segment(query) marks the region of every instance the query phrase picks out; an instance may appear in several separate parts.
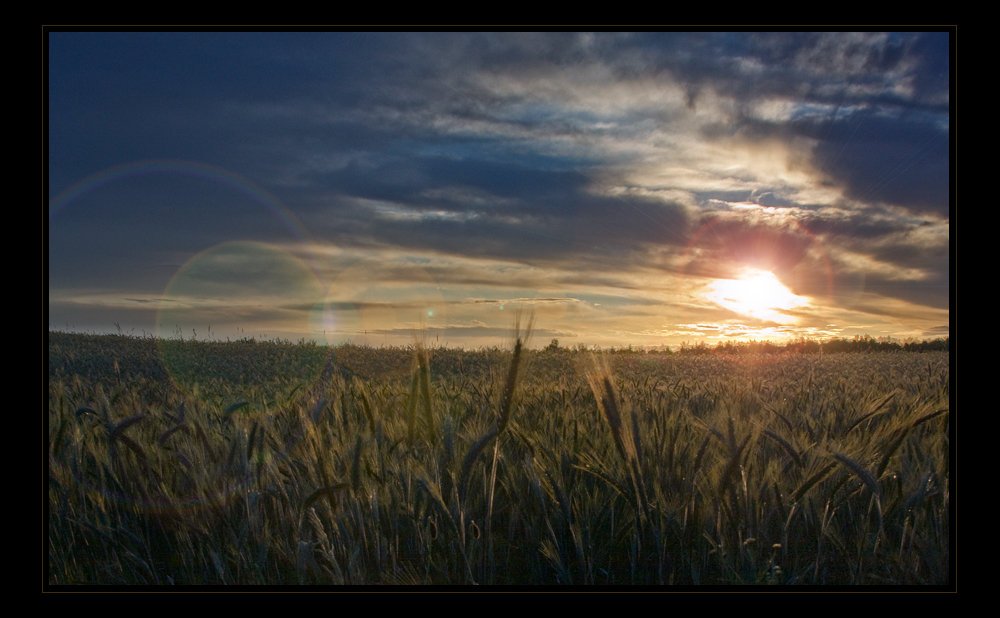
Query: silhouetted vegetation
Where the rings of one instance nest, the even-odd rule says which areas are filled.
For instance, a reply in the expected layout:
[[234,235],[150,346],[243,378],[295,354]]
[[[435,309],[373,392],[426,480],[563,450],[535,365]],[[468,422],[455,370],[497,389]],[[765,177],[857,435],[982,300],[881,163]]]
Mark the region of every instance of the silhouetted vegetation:
[[929,341],[899,340],[888,337],[875,338],[865,335],[852,338],[835,338],[824,341],[802,338],[782,343],[776,343],[768,341],[733,342],[718,343],[714,348],[702,342],[695,345],[682,344],[677,352],[681,354],[699,355],[716,353],[749,355],[756,354],[816,354],[874,352],[916,352],[949,351],[949,338],[939,338]]

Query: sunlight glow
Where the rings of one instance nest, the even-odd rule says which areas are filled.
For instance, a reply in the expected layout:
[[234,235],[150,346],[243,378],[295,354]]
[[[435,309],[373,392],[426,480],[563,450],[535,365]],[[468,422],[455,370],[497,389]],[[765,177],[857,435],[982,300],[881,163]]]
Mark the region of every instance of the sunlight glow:
[[764,320],[786,324],[795,322],[795,317],[780,312],[809,304],[807,298],[795,295],[784,286],[773,273],[749,268],[740,279],[735,280],[719,279],[710,285],[706,297],[713,302],[723,307],[744,315]]

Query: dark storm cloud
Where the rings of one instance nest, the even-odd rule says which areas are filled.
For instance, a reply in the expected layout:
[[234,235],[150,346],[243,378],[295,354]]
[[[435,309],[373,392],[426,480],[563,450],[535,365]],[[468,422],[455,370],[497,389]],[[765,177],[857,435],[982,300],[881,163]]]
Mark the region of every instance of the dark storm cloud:
[[823,216],[830,213],[808,213],[799,218],[800,224],[813,235],[834,246],[847,247],[853,252],[902,268],[914,268],[937,272],[940,277],[947,279],[949,251],[947,243],[942,241],[946,238],[947,229],[928,220],[891,218],[878,208],[872,208],[862,211],[842,211],[833,216]]
[[377,221],[378,238],[394,245],[414,249],[432,249],[438,252],[525,262],[555,263],[583,259],[586,263],[577,265],[593,271],[615,271],[633,264],[646,246],[676,244],[687,224],[682,214],[672,205],[641,198],[607,198],[568,191],[566,194],[533,199],[513,206],[471,213],[476,217],[460,220],[450,220],[438,217],[421,217],[417,220],[399,219]]
[[[881,81],[915,43],[872,35],[838,46],[836,39],[823,34],[738,36],[717,34],[678,34],[582,37],[573,35],[383,35],[149,33],[145,35],[54,33],[53,55],[76,58],[53,73],[53,106],[116,111],[90,130],[127,158],[188,157],[246,169],[263,166],[260,156],[267,152],[270,166],[293,162],[295,157],[382,152],[373,165],[353,161],[339,171],[305,175],[319,187],[360,197],[406,201],[409,205],[463,210],[463,204],[420,196],[422,189],[467,185],[499,197],[535,197],[525,208],[538,208],[550,193],[582,187],[584,179],[565,169],[540,169],[537,158],[526,165],[471,156],[447,157],[426,154],[429,148],[496,152],[494,136],[445,136],[406,120],[408,111],[429,119],[462,113],[453,105],[473,102],[472,111],[495,121],[499,105],[511,106],[528,95],[497,98],[480,88],[464,95],[453,86],[478,72],[499,77],[535,75],[597,61],[610,65],[624,82],[665,70],[695,91],[709,85],[721,92],[761,99],[778,93],[849,105],[854,99],[843,89],[824,96],[821,85],[830,80]],[[882,194],[898,186],[904,202],[941,209],[942,183],[931,180],[914,150],[935,137],[927,125],[893,133],[894,122],[865,119],[875,130],[857,133],[859,111],[831,127],[811,124],[809,134],[828,133],[815,155],[847,184],[851,195]],[[396,108],[403,116],[387,125],[366,120],[337,118],[360,104]],[[564,113],[513,120],[557,132]],[[747,81],[743,65],[747,59],[761,64],[762,79]],[[248,112],[271,105],[312,112],[305,113]],[[80,76],[97,74],[98,89]],[[227,109],[228,101],[241,101],[242,111]],[[880,144],[894,148],[888,157]],[[874,145],[871,135],[884,136]]]
[[[942,277],[936,277],[930,280],[907,284],[894,281],[882,282],[877,277],[868,282],[869,288],[877,292],[878,297],[901,300],[915,305],[944,310],[948,310],[950,299],[950,293],[947,279]],[[869,306],[867,310],[877,314],[890,315],[891,312],[875,311]]]
[[948,165],[948,35],[944,33],[911,33],[842,35],[838,33],[781,33],[744,36],[711,34],[676,37],[649,35],[649,42],[662,53],[654,61],[686,85],[689,106],[696,107],[699,92],[708,87],[736,98],[746,111],[752,102],[780,95],[818,106],[808,117],[793,118],[791,122],[767,123],[743,115],[735,124],[707,125],[702,134],[711,137],[741,133],[754,137],[804,135],[818,140],[813,163],[844,185],[848,196],[863,201],[879,201],[948,216],[948,176],[940,173]]
[[[741,99],[765,99],[778,95],[792,97],[808,103],[822,103],[844,106],[872,103],[873,95],[879,104],[947,113],[948,79],[948,35],[944,33],[813,33],[705,34],[674,37],[667,35],[648,35],[653,43],[662,36],[672,41],[659,59],[659,64],[695,89],[708,86]],[[914,80],[914,93],[908,97],[898,94],[893,87],[906,80]]]
[[836,213],[836,217],[826,216],[822,213],[807,213],[800,218],[800,223],[813,234],[820,234],[836,238],[854,239],[863,241],[880,238],[903,231],[909,227],[906,222],[879,216],[879,212],[873,209],[868,211],[843,211]]
[[897,118],[878,117],[866,110],[855,112],[845,118],[821,124],[812,133],[826,135],[814,153],[814,163],[845,187],[847,196],[864,203],[881,202],[906,207],[916,213],[929,212],[947,218],[949,211],[949,179],[938,172],[948,166],[948,130],[934,118],[925,115]]

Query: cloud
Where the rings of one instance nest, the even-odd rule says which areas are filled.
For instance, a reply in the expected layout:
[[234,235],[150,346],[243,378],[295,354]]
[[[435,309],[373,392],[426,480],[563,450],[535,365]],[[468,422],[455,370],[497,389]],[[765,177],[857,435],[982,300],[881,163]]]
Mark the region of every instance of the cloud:
[[[415,272],[395,262],[404,256],[417,259],[446,299],[525,297],[558,313],[553,331],[584,332],[566,316],[576,310],[603,333],[669,333],[679,329],[619,322],[670,313],[674,322],[699,323],[697,292],[711,278],[735,276],[750,264],[769,269],[796,292],[828,297],[829,311],[856,310],[865,293],[900,302],[898,311],[943,307],[949,283],[949,33],[66,33],[49,35],[50,193],[54,195],[101,170],[146,159],[178,159],[228,171],[227,180],[167,172],[118,178],[78,196],[49,223],[49,279],[51,292],[91,287],[136,300],[162,294],[183,264],[205,251],[233,241],[265,242],[297,257],[326,286],[363,282],[393,290]],[[254,274],[237,268],[215,284],[218,290],[253,285]],[[498,328],[482,316],[469,314],[456,328]],[[383,267],[345,273],[360,259]],[[242,188],[226,183],[237,177],[248,180]]]

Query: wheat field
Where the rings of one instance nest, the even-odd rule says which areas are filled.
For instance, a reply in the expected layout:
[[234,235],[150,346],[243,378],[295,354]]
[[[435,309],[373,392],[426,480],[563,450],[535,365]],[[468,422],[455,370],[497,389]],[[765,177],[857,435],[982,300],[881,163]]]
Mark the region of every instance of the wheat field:
[[47,585],[244,586],[326,585],[677,586],[946,586],[954,580],[950,491],[951,429],[949,357],[947,352],[753,355],[679,354],[527,348],[528,327],[504,346],[480,350],[338,347],[272,342],[157,341],[146,338],[48,333],[47,486]]

